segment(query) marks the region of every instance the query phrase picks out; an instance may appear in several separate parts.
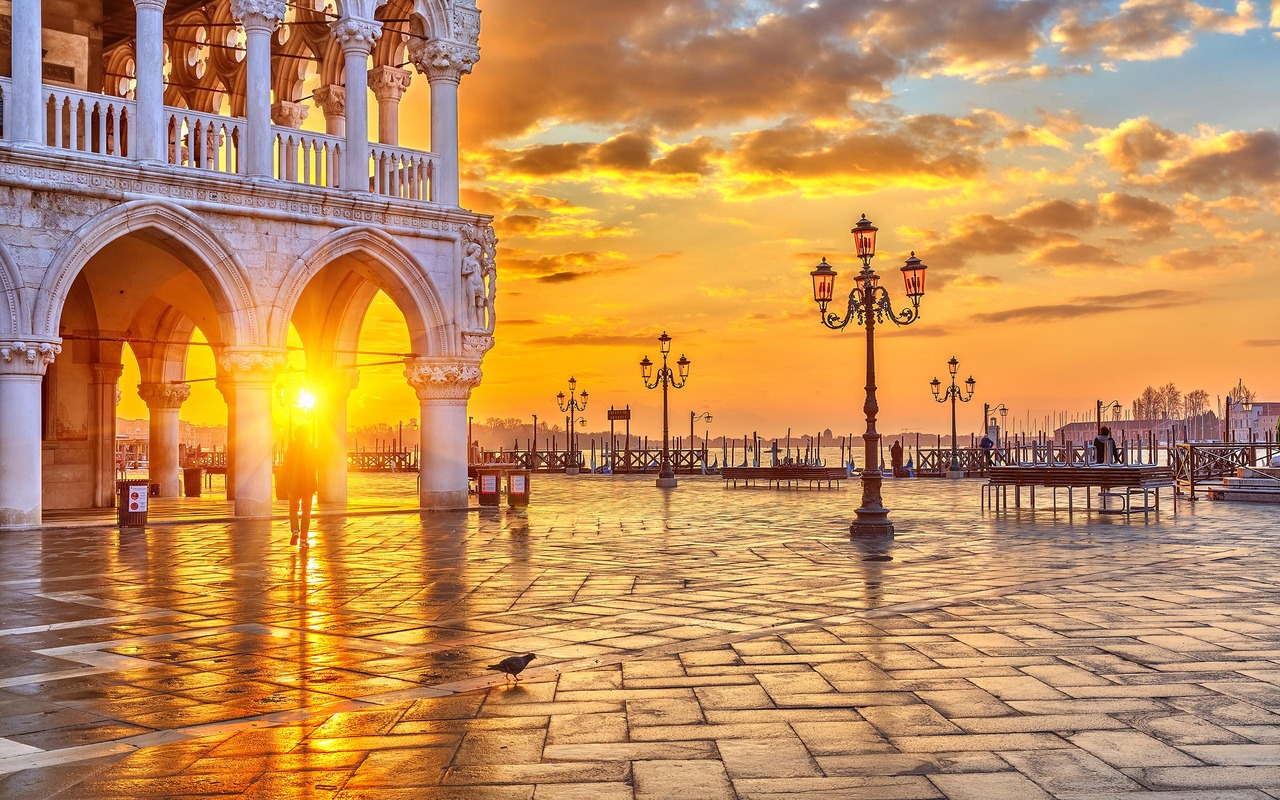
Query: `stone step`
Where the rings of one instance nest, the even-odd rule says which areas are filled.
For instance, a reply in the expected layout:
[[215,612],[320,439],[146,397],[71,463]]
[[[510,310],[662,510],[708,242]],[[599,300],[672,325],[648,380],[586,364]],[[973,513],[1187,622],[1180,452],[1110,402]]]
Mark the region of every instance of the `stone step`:
[[1243,478],[1227,478],[1223,479],[1224,486],[1234,489],[1275,489],[1280,490],[1280,480],[1269,478],[1245,477]]
[[1208,495],[1211,500],[1217,500],[1258,503],[1271,503],[1280,504],[1280,489],[1235,489],[1225,486],[1220,487],[1212,487],[1208,489]]

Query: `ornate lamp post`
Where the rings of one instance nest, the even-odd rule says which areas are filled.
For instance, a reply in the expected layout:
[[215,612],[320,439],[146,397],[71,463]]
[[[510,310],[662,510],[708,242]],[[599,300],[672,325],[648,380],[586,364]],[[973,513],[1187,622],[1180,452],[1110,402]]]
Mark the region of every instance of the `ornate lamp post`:
[[994,407],[984,402],[983,426],[982,431],[986,435],[991,424],[994,420],[990,415],[997,412],[1001,414],[1000,434],[998,434],[996,443],[999,444],[999,439],[1005,430],[1005,422],[1008,412],[1008,408],[1002,403]]
[[1114,400],[1104,405],[1103,400],[1096,400],[1096,427],[1100,430],[1102,423],[1103,415],[1107,412],[1114,409],[1119,410],[1122,406],[1118,400]]
[[852,536],[892,536],[894,527],[888,519],[889,510],[883,506],[881,494],[882,475],[878,461],[880,436],[875,426],[878,409],[875,380],[874,339],[875,324],[888,320],[899,326],[910,324],[919,318],[919,303],[923,295],[926,266],[912,253],[902,268],[906,294],[912,306],[895,313],[887,290],[878,284],[879,276],[869,267],[875,251],[877,229],[864,214],[852,230],[857,257],[862,261],[862,269],[855,277],[855,284],[849,295],[846,313],[842,316],[835,312],[828,313],[827,308],[833,297],[836,272],[824,258],[811,273],[815,303],[819,304],[821,322],[828,328],[839,331],[853,322],[866,329],[866,395],[863,407],[867,424],[864,440],[864,466],[861,477],[863,491],[862,504],[855,512],[856,517],[849,528]]
[[[708,425],[713,421],[712,412],[697,413],[690,411],[690,450],[695,449],[695,425],[696,421],[702,420]],[[706,441],[706,436],[703,440]]]
[[560,411],[569,414],[569,428],[566,433],[567,440],[568,460],[566,467],[566,474],[571,475],[579,474],[578,460],[576,454],[576,429],[578,412],[585,412],[588,400],[588,391],[582,390],[577,398],[573,395],[577,384],[576,378],[570,377],[568,382],[569,386],[568,396],[563,392],[557,393],[557,401]]
[[967,393],[963,395],[955,380],[958,368],[959,361],[953,356],[948,363],[948,367],[950,375],[950,384],[944,393],[940,394],[941,382],[935,377],[930,384],[932,392],[937,402],[944,403],[949,400],[951,404],[951,463],[947,474],[947,478],[958,478],[963,477],[964,473],[959,462],[957,448],[956,402],[969,402],[972,398],[976,384],[975,380],[971,375],[964,383]]
[[691,363],[683,354],[677,362],[678,378],[668,365],[668,357],[672,340],[664,330],[659,339],[660,349],[662,357],[662,365],[655,375],[653,371],[654,364],[645,355],[640,364],[643,378],[646,388],[653,389],[661,386],[663,394],[663,445],[659,475],[655,485],[660,488],[674,488],[677,484],[670,456],[669,433],[668,388],[682,389],[687,380]]

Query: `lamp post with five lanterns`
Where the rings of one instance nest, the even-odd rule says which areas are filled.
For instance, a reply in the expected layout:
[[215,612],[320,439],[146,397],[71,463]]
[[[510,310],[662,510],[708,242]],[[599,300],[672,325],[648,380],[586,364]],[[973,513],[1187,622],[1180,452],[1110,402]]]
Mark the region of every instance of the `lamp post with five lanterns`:
[[656,374],[652,373],[654,364],[645,355],[640,363],[643,379],[646,387],[653,390],[661,385],[663,401],[663,443],[660,468],[656,486],[660,488],[672,488],[678,485],[670,458],[668,392],[668,388],[682,389],[687,380],[691,362],[682,354],[677,362],[678,378],[668,365],[668,359],[672,338],[664,331],[659,338],[662,363]]
[[926,265],[912,252],[902,269],[906,295],[912,306],[895,312],[886,287],[879,286],[879,276],[870,267],[875,251],[877,229],[864,214],[853,229],[856,256],[862,261],[862,268],[855,278],[844,315],[826,310],[833,299],[836,272],[824,257],[811,273],[815,303],[819,306],[822,325],[834,330],[842,330],[852,322],[864,327],[866,332],[866,394],[863,408],[867,425],[864,435],[864,458],[862,474],[862,504],[855,512],[856,517],[849,528],[852,536],[891,536],[894,530],[881,496],[882,476],[878,456],[880,435],[875,426],[878,409],[875,379],[874,326],[887,320],[899,326],[911,324],[919,318],[919,304],[924,293]]
[[566,467],[566,474],[575,475],[579,473],[578,461],[576,453],[576,434],[577,412],[585,412],[588,400],[588,392],[583,389],[578,397],[573,396],[576,386],[576,378],[570,377],[568,382],[569,390],[567,397],[564,392],[557,393],[557,401],[560,411],[569,414],[569,426],[566,432],[568,456]]

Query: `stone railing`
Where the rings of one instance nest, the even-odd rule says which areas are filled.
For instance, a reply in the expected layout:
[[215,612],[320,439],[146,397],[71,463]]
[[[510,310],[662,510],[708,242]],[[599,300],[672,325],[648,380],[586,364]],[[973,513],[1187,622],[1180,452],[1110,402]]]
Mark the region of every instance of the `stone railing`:
[[[42,88],[47,112],[45,144],[52,148],[120,159],[131,158],[131,123],[137,113],[135,100],[47,85]],[[246,167],[247,124],[244,119],[164,106],[164,122],[167,133],[166,163],[176,166],[226,174],[241,174]],[[324,188],[340,187],[345,140],[341,137],[272,125],[274,177],[282,181]],[[441,163],[438,154],[370,142],[369,192],[406,201],[436,201],[435,177]],[[0,139],[11,139],[10,111],[13,90],[11,78],[0,77]]]

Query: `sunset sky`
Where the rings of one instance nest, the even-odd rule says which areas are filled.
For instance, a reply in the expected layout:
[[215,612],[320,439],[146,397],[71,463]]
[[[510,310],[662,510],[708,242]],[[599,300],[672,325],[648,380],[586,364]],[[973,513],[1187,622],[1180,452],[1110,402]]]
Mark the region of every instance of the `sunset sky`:
[[[863,212],[881,229],[877,267],[899,306],[905,301],[898,268],[912,249],[930,266],[921,320],[908,328],[883,327],[877,339],[882,431],[945,430],[950,420],[927,386],[954,354],[979,387],[962,432],[976,428],[983,400],[1036,419],[1058,408],[1083,413],[1099,398],[1129,403],[1148,383],[1207,389],[1213,403],[1241,378],[1265,400],[1280,400],[1280,273],[1276,238],[1280,230],[1280,2],[1032,0],[876,0],[483,0],[482,58],[460,87],[465,206],[494,215],[500,241],[497,343],[471,404],[472,415],[563,420],[553,401],[572,373],[591,394],[590,428],[605,428],[604,408],[632,404],[636,430],[660,432],[660,392],[643,390],[637,364],[665,329],[694,364],[688,386],[672,397],[677,431],[691,409],[714,411],[713,435],[798,428],[861,432],[863,330],[821,328],[807,273],[825,255],[840,273],[836,298],[847,295],[855,269],[849,228]],[[417,416],[416,401],[395,367],[367,371],[351,401],[351,425]],[[407,347],[403,324],[389,301],[374,309],[361,344],[371,349]],[[426,81],[415,75],[400,114],[411,122],[401,144],[428,148]],[[221,401],[207,404],[189,403],[183,418],[221,422]],[[136,396],[126,388],[122,416],[140,416]]]

